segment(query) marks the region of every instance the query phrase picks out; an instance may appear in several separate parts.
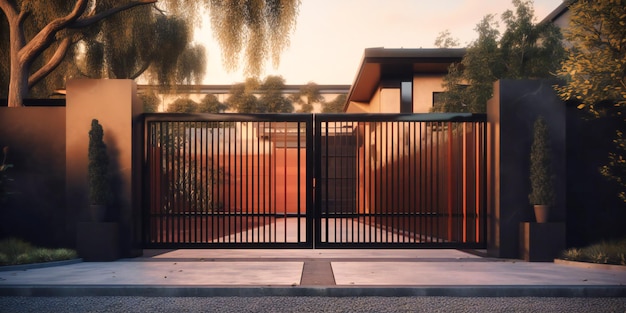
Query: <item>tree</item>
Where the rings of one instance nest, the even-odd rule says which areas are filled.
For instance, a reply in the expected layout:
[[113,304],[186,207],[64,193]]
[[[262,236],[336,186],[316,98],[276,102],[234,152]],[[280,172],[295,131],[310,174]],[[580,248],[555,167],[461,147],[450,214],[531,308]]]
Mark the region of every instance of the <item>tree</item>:
[[485,112],[487,99],[491,98],[493,82],[499,79],[518,79],[554,77],[564,52],[561,42],[562,37],[559,28],[551,23],[533,24],[534,18],[534,12],[531,1],[513,0],[515,11],[507,10],[502,15],[502,20],[507,27],[501,37],[494,19],[495,15],[488,15],[484,17],[475,29],[478,33],[478,39],[470,44],[460,64],[451,65],[443,83],[445,90],[441,103],[433,108],[434,111],[451,112]]
[[[579,104],[579,108],[587,111],[597,118],[606,116],[620,120],[622,125],[626,125],[626,119],[624,111],[626,103],[626,7],[623,1],[601,0],[594,1],[580,0],[570,5],[571,17],[570,26],[565,32],[565,38],[569,43],[566,49],[567,55],[558,73],[565,83],[561,86],[555,88],[563,100],[576,100]],[[626,140],[623,136],[624,129],[616,129],[615,150],[609,153],[609,159],[607,164],[601,168],[601,173],[607,177],[617,182],[621,187],[620,198],[626,202],[626,162],[625,158],[626,146]]]
[[[262,0],[240,1],[208,1],[213,32],[221,47],[224,63],[228,69],[237,69],[241,53],[244,49],[246,65],[244,69],[247,75],[253,77],[259,77],[264,64],[264,60],[271,59],[275,67],[279,64],[281,52],[289,45],[289,34],[295,27],[300,0]],[[197,0],[187,0],[187,2],[194,2]]]
[[139,96],[142,101],[143,107],[143,111],[146,113],[153,113],[158,112],[158,108],[160,101],[159,97],[158,96],[153,90],[149,90],[144,93],[141,93]]
[[222,113],[228,109],[229,107],[227,104],[221,103],[215,95],[211,94],[207,94],[201,101],[197,106],[198,112],[203,113]]
[[188,98],[179,98],[173,102],[168,105],[167,112],[174,113],[194,113],[198,112],[198,103]]
[[40,1],[18,0],[0,0],[0,8],[5,15],[0,15],[0,38],[5,39],[0,41],[1,70],[0,81],[3,87],[8,86],[9,106],[20,106],[30,90],[46,77],[53,81],[55,88],[60,88],[66,78],[80,74],[91,77],[134,78],[149,70],[148,79],[159,80],[162,84],[195,80],[204,75],[204,51],[202,47],[190,45],[191,29],[199,23],[202,13],[208,10],[215,35],[223,50],[224,61],[230,71],[237,66],[244,50],[245,71],[257,76],[261,71],[266,59],[272,59],[275,65],[279,62],[279,55],[289,43],[289,33],[295,26],[300,0],[272,1],[268,0],[234,1],[160,0],[157,7],[156,0],[80,0],[72,1],[60,0]]
[[441,32],[440,32],[438,36],[435,40],[434,45],[439,48],[450,48],[457,47],[460,45],[458,39],[451,36],[451,34],[448,29],[445,30]]
[[267,76],[261,85],[259,91],[261,95],[259,99],[259,111],[266,113],[292,113],[294,109],[292,102],[284,96],[285,80],[280,76]]
[[[9,88],[9,106],[20,106],[29,88],[30,88],[46,76],[60,64],[74,41],[75,34],[67,30],[86,27],[119,12],[138,6],[156,2],[156,0],[140,0],[128,2],[124,4],[111,6],[104,10],[97,11],[95,7],[88,7],[89,1],[85,0],[77,0],[71,7],[64,1],[39,2],[35,1],[22,1],[10,2],[6,0],[0,0],[0,7],[6,18],[10,35],[9,40],[10,77]],[[30,38],[26,37],[24,25],[28,22],[28,18],[49,20],[46,25]],[[38,57],[53,44],[54,53],[41,68],[31,73],[31,67]],[[66,14],[57,14],[64,11]]]
[[[84,56],[78,64],[78,70],[82,76],[97,78],[101,77],[134,79],[142,75],[148,82],[164,86],[170,86],[176,83],[187,84],[200,82],[204,75],[206,66],[206,52],[203,46],[191,44],[193,32],[191,26],[183,18],[176,16],[163,14],[147,6],[132,11],[122,12],[105,20],[89,30],[90,35],[84,38],[81,42]],[[123,28],[119,25],[130,25]]]
[[252,78],[248,78],[245,83],[238,83],[231,86],[229,98],[226,101],[227,104],[237,112],[242,113],[264,113],[259,110],[258,100],[254,94],[254,91],[256,91],[259,85],[258,79]]
[[346,94],[341,94],[336,97],[336,98],[329,102],[327,102],[323,104],[322,113],[339,113],[343,112],[345,104],[346,104],[347,96]]
[[293,101],[300,104],[301,108],[297,112],[304,113],[308,113],[312,112],[314,108],[313,105],[315,103],[323,103],[324,97],[321,95],[319,86],[315,82],[310,82],[303,86],[302,86],[299,92],[293,95]]

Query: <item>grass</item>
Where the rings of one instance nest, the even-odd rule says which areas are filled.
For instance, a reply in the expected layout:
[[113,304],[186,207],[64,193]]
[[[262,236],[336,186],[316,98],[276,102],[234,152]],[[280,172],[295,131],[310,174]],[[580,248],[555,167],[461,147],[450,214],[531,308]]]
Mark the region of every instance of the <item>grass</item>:
[[0,241],[0,266],[9,265],[16,265],[36,263],[56,261],[67,260],[77,258],[77,254],[74,250],[62,248],[60,249],[53,249],[37,247],[29,243],[19,239],[13,238],[9,238]]
[[596,243],[586,247],[580,248],[571,248],[564,251],[561,256],[562,259],[567,260],[603,264],[626,265],[626,238],[621,240]]

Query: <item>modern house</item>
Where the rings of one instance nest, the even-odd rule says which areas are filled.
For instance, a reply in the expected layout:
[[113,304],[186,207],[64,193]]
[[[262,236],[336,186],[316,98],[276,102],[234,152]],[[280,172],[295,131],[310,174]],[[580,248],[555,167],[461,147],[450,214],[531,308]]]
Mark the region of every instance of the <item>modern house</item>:
[[443,78],[448,72],[449,66],[453,63],[461,61],[467,49],[402,49],[368,48],[364,52],[362,61],[353,84],[350,90],[344,111],[348,113],[428,113],[438,99],[438,95],[443,91]]

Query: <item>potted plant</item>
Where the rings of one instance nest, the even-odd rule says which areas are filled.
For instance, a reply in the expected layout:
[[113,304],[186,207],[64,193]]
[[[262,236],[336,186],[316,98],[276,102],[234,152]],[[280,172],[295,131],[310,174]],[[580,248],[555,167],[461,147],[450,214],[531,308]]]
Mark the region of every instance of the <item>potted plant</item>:
[[98,222],[103,222],[106,215],[106,207],[109,201],[110,195],[108,170],[109,166],[109,158],[106,150],[106,146],[103,140],[104,133],[102,128],[97,119],[92,119],[91,128],[89,132],[89,141],[88,160],[89,196],[91,216],[93,221]]
[[548,221],[549,217],[549,208],[554,205],[555,197],[555,189],[554,184],[555,178],[552,160],[552,153],[549,141],[548,130],[544,118],[540,116],[535,122],[533,127],[534,133],[530,156],[530,172],[531,192],[529,195],[529,200],[534,206],[536,221],[539,223],[544,223]]

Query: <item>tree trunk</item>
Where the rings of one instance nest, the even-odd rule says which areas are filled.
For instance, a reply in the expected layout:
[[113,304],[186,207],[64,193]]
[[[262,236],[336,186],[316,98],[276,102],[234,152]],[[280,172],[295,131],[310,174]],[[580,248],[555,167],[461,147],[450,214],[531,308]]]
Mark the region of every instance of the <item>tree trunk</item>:
[[28,67],[20,61],[19,52],[25,45],[25,40],[21,24],[19,22],[17,17],[12,19],[8,19],[10,31],[10,77],[8,95],[8,107],[18,107],[23,106],[23,101],[28,92]]
[[27,67],[21,65],[17,62],[11,62],[11,79],[9,84],[8,97],[8,107],[18,107],[23,106],[23,101],[28,91],[28,76]]

